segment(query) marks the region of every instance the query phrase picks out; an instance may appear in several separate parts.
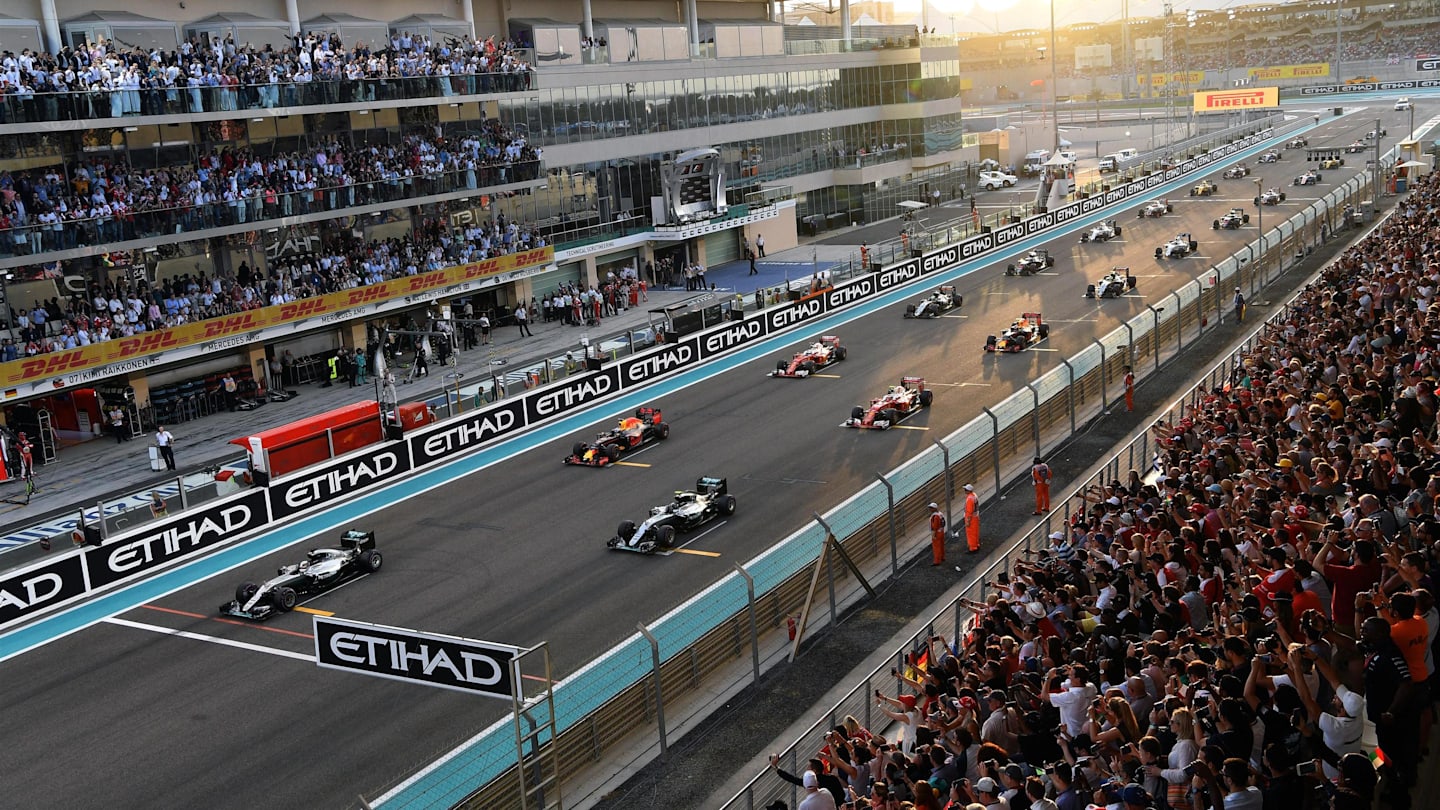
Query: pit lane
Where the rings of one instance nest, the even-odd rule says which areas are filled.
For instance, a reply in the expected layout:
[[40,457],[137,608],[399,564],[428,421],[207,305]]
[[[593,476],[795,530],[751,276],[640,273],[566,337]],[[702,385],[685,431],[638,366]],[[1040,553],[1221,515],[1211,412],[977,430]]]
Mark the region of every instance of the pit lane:
[[[849,358],[814,380],[765,380],[780,352],[662,397],[674,433],[629,466],[598,470],[565,468],[559,462],[577,435],[565,436],[504,463],[385,508],[354,528],[373,528],[386,561],[381,573],[315,600],[310,606],[346,617],[520,644],[549,640],[559,676],[568,675],[632,632],[636,622],[653,619],[829,507],[1041,373],[1209,268],[1209,263],[1254,238],[1253,178],[1273,173],[1278,187],[1303,170],[1303,151],[1291,150],[1280,163],[1239,180],[1220,180],[1215,198],[1181,197],[1198,178],[1187,178],[1174,197],[1174,214],[1138,221],[1132,208],[1112,214],[1124,227],[1123,239],[1081,246],[1073,231],[1045,243],[1058,260],[1052,274],[1006,279],[1003,256],[955,282],[966,303],[960,313],[930,321],[902,320],[903,303],[832,329],[849,348]],[[2,664],[8,687],[2,705],[12,728],[25,731],[24,744],[7,746],[3,758],[10,798],[17,806],[148,807],[158,798],[178,806],[235,807],[278,802],[320,807],[353,804],[356,793],[372,797],[500,716],[504,706],[446,692],[322,670],[299,658],[260,650],[309,653],[309,616],[297,612],[257,627],[218,621],[214,613],[240,580],[258,578],[301,553],[293,547],[154,600],[109,622],[93,626]],[[720,556],[677,554],[664,558],[606,552],[604,542],[621,519],[635,519],[705,473],[726,476],[740,503],[736,514],[692,546]],[[925,376],[937,392],[934,408],[906,422],[919,430],[857,431],[836,427],[849,411],[909,373]],[[1041,350],[997,357],[980,351],[987,334],[997,333],[1022,311],[1040,311],[1056,326]],[[1141,277],[1134,294],[1111,301],[1086,300],[1083,288],[1116,264]],[[1312,144],[1347,142],[1373,125],[1373,114],[1328,121],[1310,135]],[[1152,249],[1182,231],[1192,232],[1201,245],[1197,256],[1157,262]],[[1252,223],[1238,231],[1211,231],[1209,222],[1233,204],[1252,208]],[[1357,160],[1304,192],[1313,200],[1364,166]],[[1408,114],[1381,113],[1393,133]],[[74,780],[73,756],[83,757],[86,779]],[[305,543],[329,546],[338,529]],[[1282,210],[1309,202],[1290,196]]]

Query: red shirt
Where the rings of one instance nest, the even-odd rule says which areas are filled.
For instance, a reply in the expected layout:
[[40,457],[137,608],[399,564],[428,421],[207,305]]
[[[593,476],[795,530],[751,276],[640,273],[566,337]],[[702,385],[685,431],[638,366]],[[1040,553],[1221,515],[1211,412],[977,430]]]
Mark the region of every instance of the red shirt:
[[1353,625],[1355,596],[1361,592],[1375,587],[1380,578],[1381,568],[1377,561],[1369,564],[1341,565],[1327,562],[1321,574],[1332,584],[1332,617],[1335,624],[1347,627]]

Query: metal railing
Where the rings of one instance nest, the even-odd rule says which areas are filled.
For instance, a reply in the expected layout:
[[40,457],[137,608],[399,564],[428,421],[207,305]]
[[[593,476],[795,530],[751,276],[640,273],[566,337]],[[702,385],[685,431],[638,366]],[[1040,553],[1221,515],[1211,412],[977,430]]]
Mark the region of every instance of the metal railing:
[[[1368,179],[1361,174],[1298,213],[1299,224],[1285,224],[1260,235],[1265,251],[1249,245],[1110,333],[946,438],[746,564],[740,571],[716,583],[564,681],[556,691],[561,770],[570,775],[602,760],[608,750],[639,730],[663,738],[674,731],[661,726],[660,717],[684,716],[686,704],[749,683],[751,675],[727,682],[715,678],[740,660],[756,658],[799,608],[808,589],[812,570],[829,529],[856,564],[883,579],[925,541],[910,541],[901,552],[899,539],[928,520],[927,502],[949,502],[959,481],[997,490],[1033,456],[1061,443],[1081,423],[1107,408],[1128,364],[1141,376],[1215,330],[1224,319],[1232,285],[1259,290],[1299,260],[1337,227],[1331,211],[1359,202],[1368,192]],[[519,778],[508,762],[503,721],[446,761],[445,773],[390,796],[385,807],[415,807],[433,804],[468,780],[480,785],[461,806],[473,808],[506,806],[519,788]],[[829,566],[822,585],[831,594],[828,611],[812,615],[812,627],[831,623],[864,592],[845,568]],[[761,806],[770,799],[752,793],[736,806]],[[655,637],[661,663],[656,672],[647,635]],[[750,631],[750,616],[757,617],[755,632]]]

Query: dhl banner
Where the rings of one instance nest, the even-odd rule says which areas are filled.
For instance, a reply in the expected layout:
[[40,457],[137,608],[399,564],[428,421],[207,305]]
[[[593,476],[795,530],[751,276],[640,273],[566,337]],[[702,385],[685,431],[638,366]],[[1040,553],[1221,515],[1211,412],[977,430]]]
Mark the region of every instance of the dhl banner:
[[1250,80],[1267,81],[1286,79],[1309,78],[1325,77],[1330,75],[1330,63],[1309,63],[1308,64],[1269,66],[1248,69],[1247,74]]
[[1278,107],[1278,86],[1264,88],[1248,88],[1218,91],[1195,92],[1194,97],[1194,113],[1229,112]]
[[1198,85],[1204,84],[1205,71],[1192,71],[1186,72],[1179,71],[1171,73],[1154,73],[1140,74],[1136,76],[1137,85],[1159,87],[1169,84]]
[[264,328],[314,319],[337,320],[341,313],[367,305],[390,302],[403,297],[413,297],[459,284],[553,262],[553,247],[542,248],[386,281],[380,284],[356,288],[114,340],[71,350],[48,353],[0,364],[0,399],[16,395],[12,388],[32,381],[81,373],[93,367],[125,364],[119,368],[105,370],[105,375],[144,369],[156,362],[153,356],[165,351],[199,345],[202,351],[229,351],[251,342],[251,333]]

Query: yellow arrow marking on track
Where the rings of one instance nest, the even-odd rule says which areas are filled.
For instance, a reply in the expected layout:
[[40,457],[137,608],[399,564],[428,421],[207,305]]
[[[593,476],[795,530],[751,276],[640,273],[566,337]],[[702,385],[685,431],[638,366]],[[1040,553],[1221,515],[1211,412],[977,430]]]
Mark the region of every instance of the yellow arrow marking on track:
[[622,466],[642,468],[650,468],[652,465],[644,463],[620,461],[614,462],[612,463],[616,466]]
[[675,549],[673,553],[677,553],[715,558],[721,557],[721,553],[690,549]]
[[921,431],[925,431],[930,428],[923,426],[899,425],[893,425],[890,429],[916,430]]
[[330,617],[336,615],[332,612],[301,606],[296,606],[293,610],[297,612],[301,612],[326,617]]
[[815,378],[840,379],[842,375],[834,374],[811,374],[810,377]]

